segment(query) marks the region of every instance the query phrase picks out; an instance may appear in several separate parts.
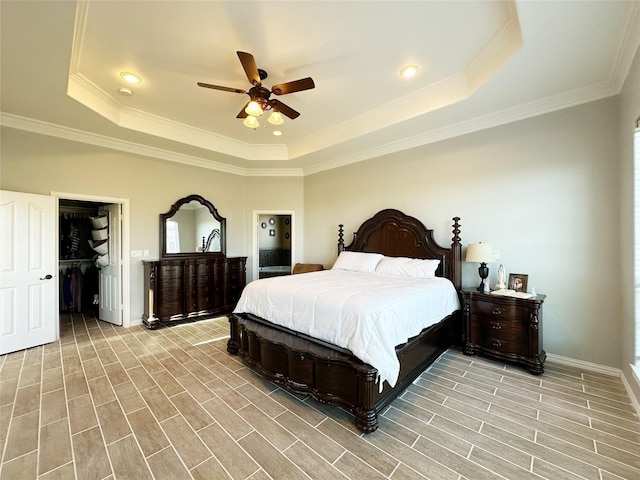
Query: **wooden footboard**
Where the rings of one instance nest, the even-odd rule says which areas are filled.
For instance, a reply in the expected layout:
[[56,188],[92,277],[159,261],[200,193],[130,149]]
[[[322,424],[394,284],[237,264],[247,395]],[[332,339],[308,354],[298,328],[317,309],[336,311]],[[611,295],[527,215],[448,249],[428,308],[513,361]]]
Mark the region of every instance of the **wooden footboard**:
[[227,345],[228,352],[239,355],[247,366],[277,384],[290,391],[307,394],[319,402],[343,407],[354,413],[356,427],[366,433],[375,431],[378,426],[378,413],[408,387],[421,372],[452,344],[455,321],[460,321],[459,310],[396,349],[401,364],[400,375],[396,385],[392,390],[386,383],[383,391],[379,392],[376,369],[353,356],[349,351],[337,347],[333,348],[314,339],[278,326],[250,314],[229,314],[230,338]]

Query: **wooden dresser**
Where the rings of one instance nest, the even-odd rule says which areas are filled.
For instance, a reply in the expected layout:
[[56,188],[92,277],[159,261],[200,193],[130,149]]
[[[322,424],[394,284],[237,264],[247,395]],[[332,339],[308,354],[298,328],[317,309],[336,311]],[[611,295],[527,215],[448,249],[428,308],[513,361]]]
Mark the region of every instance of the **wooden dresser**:
[[151,261],[143,261],[144,271],[144,305],[143,322],[150,329],[158,328],[158,321],[171,321],[202,317],[230,311],[234,308],[246,283],[246,257],[206,256],[195,255]]
[[482,293],[475,290],[463,290],[462,295],[464,302],[464,323],[465,335],[464,354],[471,355],[481,353],[491,357],[523,364],[532,374],[542,374],[546,355],[542,347],[542,305],[546,296],[538,294],[534,297],[526,299]]

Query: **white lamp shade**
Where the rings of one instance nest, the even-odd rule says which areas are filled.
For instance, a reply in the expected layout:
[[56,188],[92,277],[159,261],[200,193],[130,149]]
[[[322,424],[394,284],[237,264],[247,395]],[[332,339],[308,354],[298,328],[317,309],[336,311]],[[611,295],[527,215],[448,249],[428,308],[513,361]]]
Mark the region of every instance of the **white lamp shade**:
[[273,111],[268,118],[268,122],[275,125],[280,125],[284,123],[284,120],[281,114],[277,111]]
[[256,128],[260,125],[256,117],[249,115],[244,119],[243,123],[246,127],[251,128]]
[[263,114],[263,110],[258,102],[254,100],[253,100],[248,103],[248,104],[245,109],[245,112],[249,115],[255,116],[259,116]]
[[495,258],[492,245],[489,243],[477,243],[473,244],[468,244],[465,262],[485,263],[494,262]]

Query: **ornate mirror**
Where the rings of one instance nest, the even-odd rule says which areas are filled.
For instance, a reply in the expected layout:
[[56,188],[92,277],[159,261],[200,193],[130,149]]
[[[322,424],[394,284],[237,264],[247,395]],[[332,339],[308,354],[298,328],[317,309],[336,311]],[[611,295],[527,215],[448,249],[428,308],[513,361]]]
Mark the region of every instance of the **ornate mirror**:
[[224,255],[226,251],[226,219],[220,215],[213,204],[199,195],[191,195],[177,201],[171,208],[169,212],[160,215],[160,249],[162,258],[188,255],[213,254]]

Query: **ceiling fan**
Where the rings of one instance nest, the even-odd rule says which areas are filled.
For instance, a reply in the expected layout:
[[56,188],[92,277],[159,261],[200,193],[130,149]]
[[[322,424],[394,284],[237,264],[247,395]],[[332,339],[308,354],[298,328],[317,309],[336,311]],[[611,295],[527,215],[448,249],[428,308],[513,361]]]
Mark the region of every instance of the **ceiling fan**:
[[197,86],[218,90],[249,95],[250,99],[236,117],[245,119],[243,124],[251,128],[256,128],[259,124],[256,117],[268,110],[272,111],[268,121],[274,124],[280,124],[284,122],[280,113],[291,119],[297,118],[301,114],[277,99],[270,98],[271,94],[282,95],[315,88],[314,80],[309,77],[273,86],[270,90],[262,85],[262,81],[268,77],[267,72],[257,68],[253,55],[249,53],[238,51],[237,54],[249,81],[253,86],[247,91],[240,89],[197,82]]

